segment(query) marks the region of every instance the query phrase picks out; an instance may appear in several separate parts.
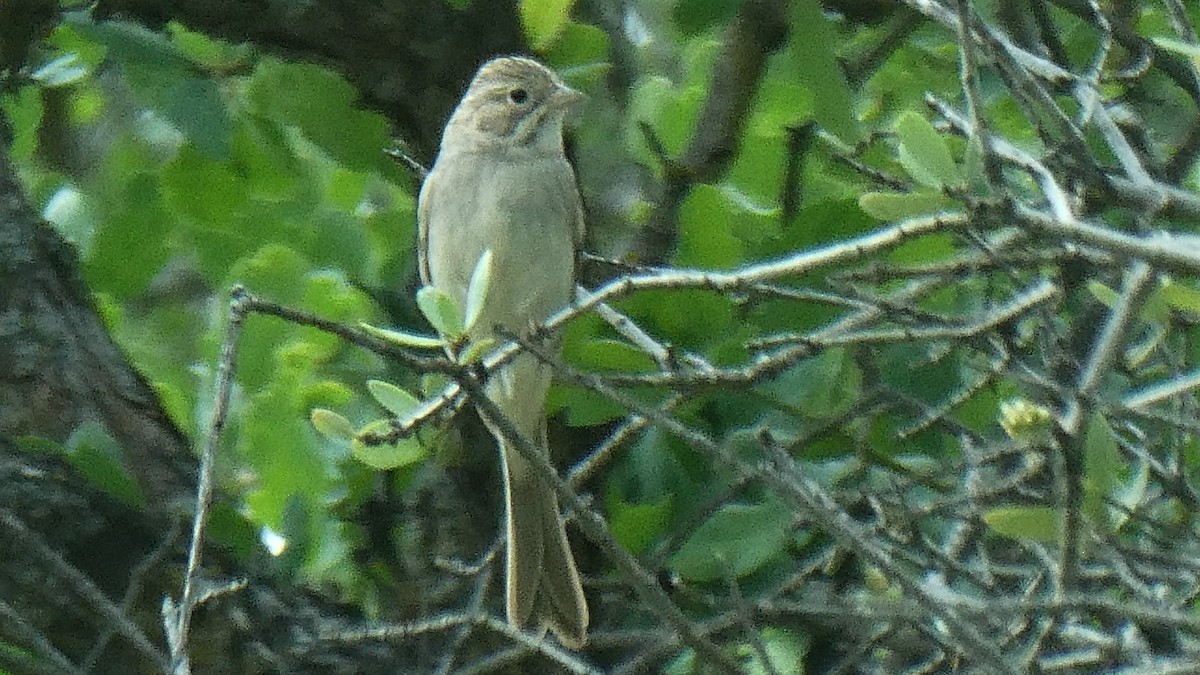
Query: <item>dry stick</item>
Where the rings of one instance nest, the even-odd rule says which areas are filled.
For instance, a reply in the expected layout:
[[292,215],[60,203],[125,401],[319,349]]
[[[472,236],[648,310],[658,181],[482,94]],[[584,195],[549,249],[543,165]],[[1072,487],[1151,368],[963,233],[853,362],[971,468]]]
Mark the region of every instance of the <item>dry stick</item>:
[[1139,237],[1118,232],[1080,220],[1067,220],[1056,218],[1038,210],[1014,203],[1012,215],[1023,225],[1042,232],[1093,246],[1122,257],[1143,260],[1155,267],[1190,275],[1200,274],[1200,246],[1180,244],[1187,243],[1168,236],[1151,236]]
[[1172,398],[1182,396],[1200,387],[1200,367],[1185,374],[1178,375],[1162,382],[1146,386],[1127,393],[1122,397],[1121,404],[1131,409],[1144,409],[1153,405]]
[[40,659],[44,659],[49,664],[37,664],[45,668],[39,672],[51,673],[65,673],[69,675],[82,675],[86,672],[71,662],[69,658],[57,649],[46,636],[35,627],[28,623],[25,617],[2,599],[0,599],[0,618],[4,623],[6,631],[10,631],[14,637],[23,641]]
[[[171,652],[171,672],[177,675],[186,674],[190,671],[186,651],[192,613],[198,601],[199,568],[204,544],[204,538],[214,486],[214,471],[217,448],[226,423],[237,356],[237,344],[247,312],[245,289],[239,286],[233,289],[229,306],[229,322],[220,351],[212,417],[205,446],[201,456],[200,472],[190,546],[182,595],[175,614],[165,611],[164,621]],[[164,610],[169,606],[169,602],[164,604]]]
[[1091,351],[1076,383],[1074,395],[1068,400],[1060,418],[1059,425],[1064,436],[1062,443],[1063,465],[1060,479],[1063,483],[1060,488],[1065,508],[1060,544],[1061,554],[1059,571],[1064,589],[1072,590],[1077,576],[1079,541],[1083,528],[1083,492],[1086,433],[1083,420],[1089,413],[1090,406],[1085,406],[1084,402],[1092,397],[1103,376],[1119,353],[1125,336],[1145,298],[1151,290],[1151,267],[1147,264],[1138,260],[1127,272],[1122,291]]
[[[129,574],[129,581],[122,600],[122,611],[129,612],[142,590],[142,580],[152,570],[158,567],[174,550],[182,530],[182,519],[173,519],[170,529],[160,542],[158,546],[139,562]],[[82,662],[84,670],[90,672],[104,653],[110,641],[116,634],[114,627],[108,627],[98,638]]]
[[[492,568],[487,565],[480,565],[478,569],[478,575],[474,581],[472,594],[466,610],[471,616],[479,617],[487,613],[482,606],[492,578]],[[450,673],[459,650],[470,634],[474,623],[465,623],[457,629],[435,671],[435,675],[445,675]]]
[[603,672],[592,666],[582,661],[570,653],[526,632],[515,629],[505,621],[489,615],[483,615],[479,620],[480,624],[519,643],[525,647],[553,657],[556,662],[570,672],[580,675],[596,675]]
[[780,349],[770,356],[759,358],[751,366],[739,368],[716,368],[706,373],[654,373],[643,375],[605,375],[606,382],[616,385],[667,386],[678,389],[752,384],[777,373],[799,360],[815,353],[837,347],[925,341],[959,340],[974,337],[1009,322],[1031,308],[1039,306],[1056,297],[1059,293],[1057,286],[1047,279],[1041,278],[1015,295],[1009,302],[992,310],[972,323],[956,326],[943,326],[923,328],[891,328],[839,333],[801,338],[802,343]]
[[40,557],[57,576],[67,581],[76,592],[102,616],[148,660],[162,670],[167,664],[167,658],[147,637],[125,612],[105,595],[90,578],[68,562],[45,541],[40,534],[30,529],[14,514],[8,510],[0,508],[0,523],[26,544],[28,549]]
[[743,594],[737,580],[737,576],[729,565],[724,566],[725,579],[734,608],[733,613],[736,617],[750,645],[760,662],[760,668],[769,675],[780,675],[763,641],[761,628],[756,624],[752,611]]
[[960,55],[960,80],[970,126],[968,133],[968,142],[975,147],[983,166],[983,175],[991,192],[995,193],[1004,182],[999,165],[986,140],[991,137],[981,112],[982,106],[978,88],[978,77],[974,44],[968,28],[971,13],[968,0],[956,0],[959,22],[957,35]]

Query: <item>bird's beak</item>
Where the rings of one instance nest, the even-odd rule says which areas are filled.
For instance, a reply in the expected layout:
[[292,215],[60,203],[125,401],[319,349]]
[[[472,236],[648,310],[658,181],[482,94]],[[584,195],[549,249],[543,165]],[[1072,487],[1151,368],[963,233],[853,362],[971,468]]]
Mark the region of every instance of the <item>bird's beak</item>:
[[564,110],[569,110],[577,105],[581,102],[586,99],[585,95],[574,89],[565,85],[560,85],[552,97],[556,106]]

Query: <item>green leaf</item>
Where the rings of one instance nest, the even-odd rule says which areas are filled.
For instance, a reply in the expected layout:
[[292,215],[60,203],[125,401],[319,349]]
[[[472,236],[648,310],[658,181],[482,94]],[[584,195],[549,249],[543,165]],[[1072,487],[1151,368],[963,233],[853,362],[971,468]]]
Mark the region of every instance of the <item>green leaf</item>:
[[518,10],[522,26],[531,46],[537,51],[545,50],[553,44],[567,24],[574,0],[520,0]]
[[167,91],[165,100],[159,109],[167,120],[195,144],[207,157],[220,160],[229,157],[233,123],[217,85],[211,79],[198,77],[177,78]]
[[453,342],[464,334],[462,315],[456,302],[447,294],[432,286],[425,286],[419,290],[416,297],[418,306],[426,318],[438,333]]
[[848,83],[839,66],[835,49],[842,41],[818,0],[797,0],[792,3],[791,33],[788,52],[794,64],[796,78],[812,92],[813,116],[822,127],[852,145],[860,134]]
[[672,501],[668,494],[655,502],[643,504],[632,504],[613,499],[608,506],[609,524],[617,541],[632,553],[638,554],[643,552],[660,537],[665,534],[669,526]]
[[[336,484],[336,455],[326,451],[326,443],[314,443],[307,409],[301,406],[302,385],[312,377],[312,364],[297,359],[294,363],[284,364],[266,356],[262,383],[257,386],[246,386],[235,455],[256,479],[244,500],[250,517],[259,523],[278,530],[282,526],[289,500],[296,499],[314,507],[313,513],[323,517],[324,511],[315,508],[324,501]],[[247,337],[260,331],[246,331]],[[247,381],[239,377],[239,385]]]
[[23,452],[38,455],[64,455],[68,452],[63,446],[54,440],[38,436],[25,435],[12,439],[15,446]]
[[103,44],[108,50],[107,56],[123,64],[152,65],[158,69],[185,70],[192,68],[191,62],[166,35],[156,31],[152,31],[136,23],[114,20],[94,22],[81,16],[69,16],[65,23],[70,25],[81,35],[95,42]]
[[144,508],[147,500],[137,483],[122,464],[122,451],[117,443],[99,423],[87,422],[79,426],[66,441],[67,457],[70,464],[91,483],[118,500],[134,508]]
[[310,409],[328,406],[335,406],[340,407],[349,405],[354,401],[356,394],[351,388],[339,381],[331,380],[320,380],[304,386],[300,394],[301,409]]
[[590,339],[571,346],[570,360],[572,364],[591,371],[632,373],[654,371],[657,366],[653,359],[643,351],[625,341],[602,337]]
[[750,659],[745,671],[749,675],[769,675],[773,673],[787,673],[795,675],[801,675],[805,672],[804,660],[808,650],[808,642],[791,630],[773,627],[767,627],[760,632],[760,640],[770,665],[762,663],[760,653],[750,645],[739,645],[739,652],[746,654]]
[[1112,516],[1113,530],[1120,530],[1129,519],[1131,514],[1142,501],[1146,494],[1150,478],[1150,469],[1147,461],[1139,460],[1128,481],[1115,490],[1113,496],[1125,509],[1112,509]]
[[[171,254],[162,230],[171,220],[171,215],[164,204],[157,177],[140,173],[127,177],[126,183],[117,187],[109,209],[95,231],[91,250],[86,260],[87,277],[95,290],[111,293],[118,298],[125,299],[143,292],[154,276],[158,274]],[[138,256],[130,256],[129,251],[137,251]]]
[[358,326],[365,332],[379,339],[401,347],[428,349],[445,347],[446,342],[443,338],[433,336],[428,336],[391,329],[380,328],[361,322]]
[[353,427],[348,419],[332,410],[317,408],[310,411],[310,420],[315,429],[324,436],[332,440],[352,441],[354,437]]
[[380,149],[389,146],[388,125],[382,116],[358,108],[355,103],[359,95],[355,88],[334,72],[313,64],[289,63],[264,57],[255,70],[246,93],[252,112],[277,123],[293,126],[315,145],[346,168],[371,172],[384,166],[384,156]]
[[735,234],[739,225],[741,209],[736,205],[718,187],[702,184],[695,187],[680,208],[681,238],[675,260],[675,265],[714,269],[731,268],[743,260],[744,254],[742,243]]
[[590,90],[609,69],[609,37],[603,30],[591,25],[572,22],[568,22],[557,40],[543,55],[546,63],[553,68],[569,83],[573,86]]
[[991,529],[1003,536],[1016,539],[1027,539],[1044,543],[1053,543],[1058,540],[1061,520],[1059,512],[1055,509],[1048,507],[1000,507],[985,512],[984,521]]
[[377,402],[398,418],[404,418],[420,405],[420,401],[406,391],[388,382],[377,380],[369,380],[367,384],[368,389]]
[[784,551],[789,541],[788,534],[793,524],[793,514],[779,501],[772,500],[753,505],[739,504],[727,504],[721,507],[697,529],[670,559],[668,565],[682,577],[690,581],[699,582],[722,580],[730,576],[740,578],[754,571]]
[[850,353],[844,348],[839,347],[826,350],[815,356],[802,360],[763,386],[764,391],[771,393],[775,400],[787,406],[794,406],[812,419],[825,419],[836,416],[848,409],[857,401],[861,392],[862,374]]
[[465,349],[457,356],[457,361],[462,364],[466,364],[475,363],[479,361],[485,356],[498,344],[498,340],[491,336],[487,336],[476,340],[471,340]]
[[1200,290],[1189,284],[1181,283],[1168,279],[1163,284],[1156,293],[1159,299],[1175,310],[1195,315],[1200,315]]
[[177,155],[162,171],[165,203],[176,216],[185,217],[201,227],[208,229],[232,229],[238,214],[248,201],[249,195],[245,181],[239,176],[237,170],[227,162],[221,162],[200,151],[199,147],[189,144],[183,146]]
[[[352,444],[352,451],[355,458],[373,468],[381,470],[388,470],[412,464],[424,458],[426,453],[415,437],[405,438],[392,445],[368,445],[356,437]],[[384,433],[391,429],[390,423],[385,420],[376,420],[360,430],[358,436],[368,433]]]
[[79,61],[78,55],[70,53],[54,59],[40,67],[31,74],[30,78],[36,80],[46,87],[55,87],[73,83],[81,79],[89,73],[87,67]]
[[1119,483],[1119,476],[1124,467],[1120,451],[1117,445],[1114,432],[1100,413],[1093,413],[1089,419],[1085,439],[1084,476],[1084,513],[1097,525],[1106,527],[1110,524],[1105,503],[1106,499],[1113,497]]
[[1092,280],[1088,282],[1087,287],[1094,297],[1110,309],[1116,306],[1119,299],[1119,295],[1116,291],[1097,280]]
[[566,385],[551,387],[547,400],[548,409],[554,412],[566,411],[565,424],[571,427],[588,427],[595,426],[625,417],[629,413],[626,408],[606,397],[586,388]]
[[477,261],[468,284],[465,305],[463,325],[463,331],[468,332],[473,328],[485,305],[491,281],[493,270],[493,257],[490,249],[485,249]]
[[696,35],[713,27],[724,25],[735,15],[737,10],[742,4],[739,0],[689,0],[685,2],[675,3],[672,15],[680,30],[686,35]]
[[934,213],[952,204],[951,200],[940,192],[927,191],[909,193],[891,192],[868,192],[861,195],[858,201],[860,208],[869,215],[881,221],[894,221]]
[[907,111],[896,121],[895,130],[900,143],[899,161],[919,183],[937,189],[949,186],[957,186],[962,184],[962,172],[952,157],[946,141],[934,128],[924,116],[912,111]]

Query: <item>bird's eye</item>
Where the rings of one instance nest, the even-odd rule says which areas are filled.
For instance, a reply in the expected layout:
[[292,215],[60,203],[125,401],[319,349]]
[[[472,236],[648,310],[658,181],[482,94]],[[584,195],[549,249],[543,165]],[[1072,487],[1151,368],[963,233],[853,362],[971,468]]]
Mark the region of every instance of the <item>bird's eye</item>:
[[523,104],[528,98],[528,92],[522,88],[515,88],[509,92],[509,97],[512,102],[516,104]]

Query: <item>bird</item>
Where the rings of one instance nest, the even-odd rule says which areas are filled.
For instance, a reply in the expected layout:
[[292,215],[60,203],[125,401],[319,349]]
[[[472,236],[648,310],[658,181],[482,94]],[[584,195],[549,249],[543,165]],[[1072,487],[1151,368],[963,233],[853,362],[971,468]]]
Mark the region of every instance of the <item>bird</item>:
[[[480,66],[446,125],[435,162],[422,185],[418,201],[419,261],[422,282],[452,296],[462,308],[473,271],[484,252],[490,250],[492,267],[486,299],[467,336],[472,342],[496,336],[498,330],[525,336],[573,298],[576,254],[584,234],[584,217],[574,171],[564,154],[563,120],[583,97],[537,60],[518,56],[495,57]],[[568,648],[579,650],[586,644],[589,613],[577,566],[568,541],[555,490],[534,470],[529,459],[506,438],[494,420],[481,411],[481,417],[500,446],[506,513],[506,619],[515,629],[531,626],[543,635],[548,629]],[[553,370],[534,355],[524,351],[489,376],[482,390],[517,431],[541,456],[549,458],[545,402]],[[552,353],[561,347],[553,337],[541,345]]]

